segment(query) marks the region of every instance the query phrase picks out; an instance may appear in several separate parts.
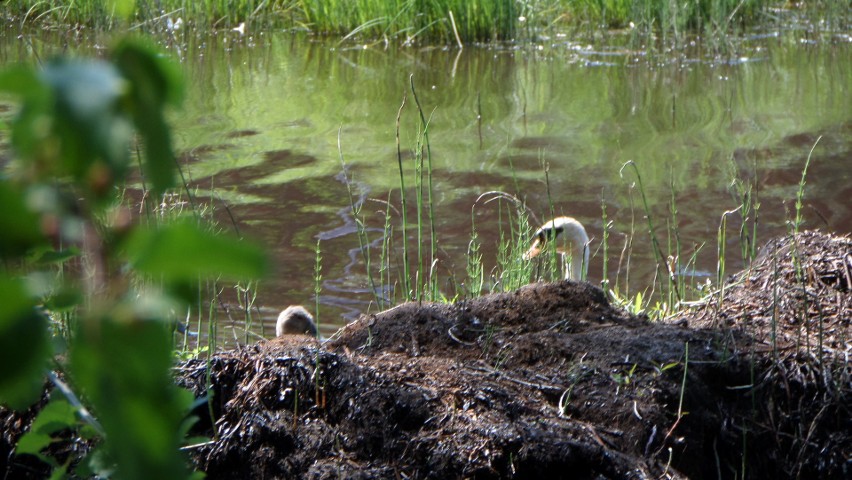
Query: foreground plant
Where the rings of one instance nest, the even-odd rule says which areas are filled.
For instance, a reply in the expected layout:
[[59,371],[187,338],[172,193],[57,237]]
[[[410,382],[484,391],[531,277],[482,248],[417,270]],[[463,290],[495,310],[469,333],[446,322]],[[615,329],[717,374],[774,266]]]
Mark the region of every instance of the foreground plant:
[[[262,274],[265,262],[261,251],[242,242],[209,233],[193,219],[154,227],[134,224],[127,209],[121,206],[117,196],[131,169],[131,148],[137,135],[142,152],[143,188],[150,188],[152,198],[158,198],[172,187],[175,163],[168,128],[163,115],[165,107],[179,104],[182,85],[175,70],[158,53],[139,43],[124,42],[115,47],[109,62],[66,58],[53,61],[40,70],[17,66],[0,74],[0,90],[21,99],[21,108],[9,131],[15,156],[0,179],[0,246],[4,262],[0,276],[0,403],[16,409],[25,408],[41,397],[46,377],[57,387],[28,434],[21,439],[16,454],[35,454],[54,469],[54,474],[73,473],[135,479],[186,478],[191,475],[178,449],[190,422],[185,420],[193,399],[191,394],[176,387],[170,375],[173,353],[171,322],[190,305],[200,277],[245,278]],[[57,431],[71,429],[98,445],[98,453],[81,462],[60,462],[43,453]],[[50,341],[52,331],[62,333],[67,343]]]

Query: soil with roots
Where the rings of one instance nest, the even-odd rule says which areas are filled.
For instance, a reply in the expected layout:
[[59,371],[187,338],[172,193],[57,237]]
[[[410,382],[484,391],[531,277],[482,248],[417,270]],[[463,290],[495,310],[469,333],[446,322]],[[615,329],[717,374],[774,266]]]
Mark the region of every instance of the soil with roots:
[[[850,478],[852,472],[850,321],[852,310],[852,241],[849,237],[807,232],[770,241],[749,269],[731,277],[722,291],[712,293],[676,318],[655,323],[613,307],[602,290],[588,283],[566,282],[529,285],[518,290],[450,304],[407,303],[378,314],[361,317],[324,343],[293,335],[214,355],[210,366],[212,419],[205,405],[196,432],[214,439],[188,448],[191,461],[211,479],[228,478],[439,478]],[[206,391],[207,362],[194,359],[178,366],[177,382],[200,396]],[[26,415],[0,410],[5,433],[16,420],[18,432],[26,429]],[[3,434],[0,451],[14,444],[14,435]]]

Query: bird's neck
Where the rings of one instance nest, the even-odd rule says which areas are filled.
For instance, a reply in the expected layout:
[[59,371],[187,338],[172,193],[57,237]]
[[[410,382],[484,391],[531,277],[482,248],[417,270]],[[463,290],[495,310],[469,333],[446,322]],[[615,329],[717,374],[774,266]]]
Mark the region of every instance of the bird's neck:
[[563,255],[565,279],[578,281],[585,280],[588,267],[588,247],[585,242],[582,243],[574,241],[572,245],[570,257],[567,255]]

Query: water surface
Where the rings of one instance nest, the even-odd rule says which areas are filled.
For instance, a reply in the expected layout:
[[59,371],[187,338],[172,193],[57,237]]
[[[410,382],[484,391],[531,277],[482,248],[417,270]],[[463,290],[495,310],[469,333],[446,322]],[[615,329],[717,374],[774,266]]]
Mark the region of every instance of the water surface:
[[[413,78],[419,102],[429,117],[440,283],[450,297],[464,272],[474,203],[483,192],[502,191],[523,199],[539,221],[550,217],[550,199],[556,212],[581,219],[593,239],[590,281],[602,279],[602,203],[611,222],[609,275],[624,281],[628,262],[618,260],[627,238],[631,237],[629,289],[635,292],[651,286],[654,266],[636,174],[621,167],[630,160],[637,165],[660,240],[666,248],[674,198],[679,239],[686,257],[698,250],[697,264],[688,272],[701,282],[716,272],[716,235],[723,213],[741,205],[739,183],[755,185],[758,202],[758,244],[787,230],[805,161],[813,148],[805,192],[805,227],[852,232],[852,99],[852,67],[849,36],[834,35],[814,42],[795,32],[756,36],[733,43],[724,54],[695,45],[660,55],[616,37],[607,44],[585,45],[558,38],[534,45],[477,47],[463,49],[359,47],[285,33],[241,37],[232,32],[188,41],[182,49],[168,45],[185,72],[188,95],[183,109],[172,116],[177,148],[194,195],[214,208],[216,217],[228,229],[233,217],[240,232],[260,240],[272,253],[274,274],[261,282],[256,302],[268,337],[278,310],[290,304],[314,305],[316,244],[322,249],[321,329],[328,334],[358,314],[374,310],[349,202],[363,206],[372,239],[380,239],[387,200],[400,209],[395,118],[405,97],[399,129],[409,197],[413,194],[413,161],[419,122],[409,83]],[[487,271],[495,265],[501,213],[497,203],[479,203],[473,210]],[[7,33],[0,49],[1,61],[31,60],[31,50],[58,51],[59,45],[47,41],[29,46]],[[729,216],[728,269],[741,268],[738,213]]]

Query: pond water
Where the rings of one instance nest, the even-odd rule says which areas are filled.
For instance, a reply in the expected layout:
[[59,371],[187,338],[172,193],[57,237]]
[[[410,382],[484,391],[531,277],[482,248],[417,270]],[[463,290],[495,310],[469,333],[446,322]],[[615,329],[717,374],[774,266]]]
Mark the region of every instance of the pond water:
[[[806,158],[813,149],[804,198],[805,227],[852,232],[852,51],[849,34],[828,35],[817,40],[803,32],[757,35],[729,43],[724,55],[697,44],[657,54],[619,35],[596,44],[575,43],[560,37],[524,46],[494,46],[459,49],[340,45],[338,41],[284,33],[239,36],[235,31],[188,41],[178,54],[174,42],[167,46],[186,72],[187,98],[183,109],[172,115],[177,149],[194,196],[212,206],[223,228],[236,228],[270,248],[273,274],[258,285],[256,330],[270,337],[278,310],[292,303],[313,307],[317,240],[321,249],[320,321],[326,335],[361,313],[378,310],[367,280],[350,201],[362,206],[372,240],[380,240],[388,198],[393,206],[392,221],[399,236],[400,184],[396,134],[398,113],[404,97],[399,129],[411,221],[414,214],[413,168],[419,121],[410,85],[412,81],[429,124],[440,286],[452,298],[464,273],[473,214],[479,235],[486,272],[495,266],[500,228],[505,228],[506,203],[476,201],[484,192],[501,191],[523,199],[538,221],[550,217],[550,201],[556,214],[572,215],[584,223],[592,240],[589,280],[599,282],[602,277],[602,204],[611,223],[609,274],[625,289],[626,260],[618,261],[627,238],[631,237],[629,290],[642,292],[653,283],[654,263],[642,201],[643,191],[665,253],[672,224],[671,203],[675,199],[682,256],[698,255],[688,273],[701,282],[715,277],[717,233],[723,213],[739,207],[742,185],[753,185],[758,201],[757,244],[787,230]],[[12,34],[3,36],[0,59],[6,63],[61,49],[62,42],[27,43]],[[741,268],[738,213],[728,217],[728,272]],[[634,170],[621,168],[628,160],[636,163],[644,188],[640,192]],[[378,242],[371,249],[374,260],[379,254]],[[90,41],[81,51],[104,42]],[[242,314],[231,313],[241,325]]]

